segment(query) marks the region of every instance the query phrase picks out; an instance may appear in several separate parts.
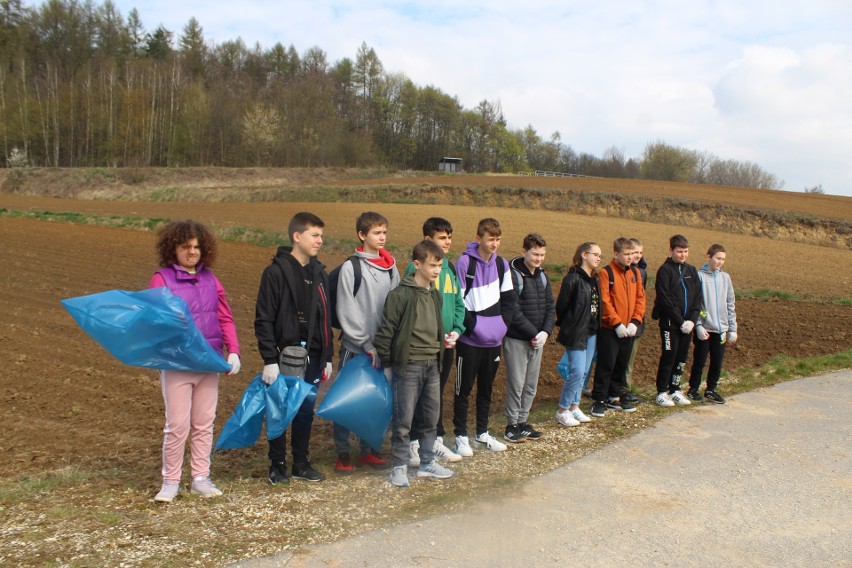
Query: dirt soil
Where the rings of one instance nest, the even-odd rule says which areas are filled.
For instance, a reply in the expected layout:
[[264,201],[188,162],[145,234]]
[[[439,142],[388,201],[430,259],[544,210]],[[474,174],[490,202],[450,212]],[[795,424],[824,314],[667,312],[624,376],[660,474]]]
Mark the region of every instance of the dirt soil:
[[[154,269],[152,233],[0,217],[0,257],[2,292],[0,296],[0,343],[7,358],[6,370],[0,377],[1,427],[4,433],[0,447],[0,476],[16,476],[64,464],[97,463],[104,467],[140,462],[151,463],[154,474],[159,457],[164,408],[156,372],[123,366],[90,340],[58,303],[61,299],[113,289],[144,289]],[[798,357],[848,350],[852,340],[845,322],[852,321],[852,306],[815,302],[745,300],[738,302],[741,341],[729,354],[725,368],[754,367],[783,352]],[[271,256],[272,249],[222,242],[218,274],[229,294],[243,350],[243,373],[221,383],[217,431],[230,414],[249,379],[261,368],[252,333],[254,303],[260,272]],[[562,383],[554,371],[562,350],[551,341],[546,347],[538,404],[556,401]],[[653,324],[639,351],[635,379],[640,386],[651,385],[659,352],[656,328]],[[746,265],[740,263],[734,277],[765,287],[786,288],[770,268],[752,265],[753,274],[745,279]],[[817,271],[807,276],[807,290],[817,295],[839,295],[850,288],[826,282]],[[331,447],[328,424],[319,420],[318,452]],[[283,216],[273,210],[266,213],[276,221],[262,221],[255,210],[238,216],[257,220],[256,225],[277,223]],[[502,407],[502,369],[495,388],[494,410]],[[749,259],[770,261],[773,255],[750,249]],[[409,214],[421,218],[425,213],[418,206],[409,206]],[[248,205],[219,205],[235,212]],[[329,220],[348,215],[327,211]],[[324,258],[331,267],[343,258]],[[132,203],[124,207],[135,210],[147,204]],[[769,241],[767,248],[773,251],[778,245]]]

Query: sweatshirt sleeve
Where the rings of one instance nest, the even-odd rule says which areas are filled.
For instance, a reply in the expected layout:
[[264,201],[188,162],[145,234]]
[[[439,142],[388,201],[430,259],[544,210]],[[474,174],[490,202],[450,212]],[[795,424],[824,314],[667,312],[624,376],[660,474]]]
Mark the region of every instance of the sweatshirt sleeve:
[[689,309],[687,311],[687,319],[695,323],[698,319],[705,306],[703,292],[703,287],[700,282],[697,270],[693,267],[691,267],[693,285],[689,291],[690,299]]
[[[354,270],[351,262],[347,261],[341,267],[338,278],[336,309],[339,322],[344,335],[354,344],[360,346],[362,350],[366,352],[372,350],[374,345],[365,325],[366,321],[364,315],[358,307],[354,293]],[[359,258],[356,262],[363,262]],[[398,271],[396,277],[398,283]],[[362,281],[361,286],[365,286]]]
[[601,270],[598,275],[600,290],[600,294],[602,309],[602,326],[609,329],[614,329],[622,324],[621,320],[616,309],[611,296],[608,276],[606,270]]
[[550,336],[552,334],[555,324],[555,303],[551,284],[549,279],[546,279],[545,293],[546,311],[543,327],[543,330]]
[[383,309],[381,322],[374,338],[373,343],[381,360],[386,363],[392,365],[392,350],[393,340],[397,335],[399,330],[401,319],[401,302],[396,299],[398,295],[391,292],[388,296]]
[[453,296],[454,306],[454,312],[452,326],[452,330],[455,331],[460,335],[464,334],[466,328],[465,325],[465,317],[466,311],[462,297],[462,293],[458,277],[454,275],[456,288],[456,292]]
[[568,312],[570,299],[572,295],[574,287],[572,279],[567,274],[563,279],[555,306],[555,324],[561,327],[565,322],[565,318]]
[[215,278],[218,298],[217,315],[222,332],[225,345],[228,353],[234,353],[240,356],[240,348],[231,308],[228,303],[225,290],[220,281]]
[[259,352],[264,364],[278,363],[278,346],[276,342],[274,326],[279,309],[282,296],[284,292],[284,281],[278,268],[270,264],[262,274],[257,297],[254,327]]
[[735,306],[735,292],[729,276],[727,278],[728,283],[727,292],[727,300],[726,302],[728,314],[729,331],[737,333],[737,324]]
[[631,323],[637,326],[641,325],[645,318],[646,308],[646,295],[644,287],[640,286],[641,282],[641,275],[640,273],[637,283],[637,300],[635,304],[634,311],[631,315]]

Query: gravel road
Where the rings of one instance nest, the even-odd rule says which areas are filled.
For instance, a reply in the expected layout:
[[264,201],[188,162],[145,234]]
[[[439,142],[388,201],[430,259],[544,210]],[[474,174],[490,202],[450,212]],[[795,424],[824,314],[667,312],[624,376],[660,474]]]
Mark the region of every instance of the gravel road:
[[809,566],[852,567],[852,371],[848,370],[784,383],[733,397],[724,406],[704,405],[692,412],[677,413],[633,437],[611,445],[530,482],[508,495],[483,494],[481,502],[467,512],[432,518],[293,553],[235,564],[243,568],[403,566],[445,567],[512,566]]

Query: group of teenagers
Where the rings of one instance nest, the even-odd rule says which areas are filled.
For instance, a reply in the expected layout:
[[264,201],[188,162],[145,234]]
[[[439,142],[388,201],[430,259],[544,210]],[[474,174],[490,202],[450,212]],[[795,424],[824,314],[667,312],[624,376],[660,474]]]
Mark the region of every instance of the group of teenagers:
[[[498,255],[503,230],[495,218],[479,221],[475,237],[453,264],[448,258],[454,231],[448,220],[432,216],[423,223],[423,239],[413,247],[410,261],[402,273],[387,248],[388,219],[370,210],[359,215],[354,225],[361,246],[330,274],[317,257],[323,243],[324,222],[312,212],[297,212],[288,224],[289,246],[281,246],[262,274],[256,302],[254,330],[263,364],[262,381],[270,385],[287,369],[299,368],[304,381],[314,386],[332,378],[335,329],[339,329],[338,373],[353,357],[364,356],[385,376],[392,390],[391,460],[360,438],[357,456],[352,455],[350,430],[334,423],[335,473],[351,474],[355,465],[390,470],[389,481],[395,487],[409,487],[409,467],[417,478],[448,479],[455,473],[446,465],[473,456],[474,448],[500,452],[508,446],[488,432],[493,386],[502,357],[506,367],[504,442],[513,443],[540,440],[544,435],[528,422],[537,388],[544,346],[558,325],[556,340],[565,350],[558,369],[564,380],[555,420],[569,428],[592,421],[579,407],[582,393],[592,397],[591,416],[601,417],[611,410],[634,411],[638,402],[630,378],[638,340],[645,328],[647,269],[640,240],[620,237],[614,241],[612,261],[601,269],[602,249],[596,242],[579,244],[556,299],[542,266],[547,248],[543,236],[533,232],[524,237],[521,256],[508,260]],[[729,275],[721,270],[727,253],[722,245],[713,244],[700,271],[686,262],[690,245],[683,235],[670,238],[670,255],[656,273],[653,318],[659,321],[662,350],[656,381],[658,406],[673,406],[705,401],[725,403],[717,389],[726,347],[737,340],[734,294]],[[222,285],[211,270],[217,257],[216,239],[204,225],[194,221],[175,221],[160,228],[156,244],[160,266],[149,286],[165,286],[186,301],[197,326],[212,347],[226,354],[232,376],[240,371],[240,349],[231,309]],[[161,370],[160,375],[166,415],[163,446],[162,486],[154,501],[170,502],[178,495],[186,441],[190,440],[191,493],[210,498],[223,494],[209,478],[219,376],[215,373]],[[288,483],[291,478],[317,482],[326,478],[308,459],[316,398],[308,397],[299,408],[289,428],[292,463],[287,468],[287,431],[268,441],[270,465],[267,478],[270,484]],[[453,444],[445,444],[443,393],[454,366]],[[687,396],[679,392],[691,341],[695,346]],[[469,403],[476,385],[473,440],[468,425]],[[710,362],[704,396],[699,391],[708,354]],[[592,389],[586,389],[596,360]]]

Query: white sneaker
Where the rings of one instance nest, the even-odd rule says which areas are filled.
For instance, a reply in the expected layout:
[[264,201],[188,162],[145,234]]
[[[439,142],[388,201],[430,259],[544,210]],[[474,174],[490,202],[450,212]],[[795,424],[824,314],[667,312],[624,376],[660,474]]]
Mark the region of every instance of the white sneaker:
[[675,402],[672,399],[667,392],[662,392],[657,395],[655,400],[656,404],[663,407],[670,407],[675,406]]
[[473,452],[470,446],[468,436],[456,436],[455,442],[456,448],[455,453],[463,457],[473,457]]
[[419,440],[414,440],[410,442],[410,445],[407,462],[410,467],[418,467],[420,464],[419,449],[420,445]]
[[486,431],[485,433],[479,434],[475,437],[476,442],[480,443],[485,445],[487,449],[497,452],[504,451],[507,449],[507,446],[492,436]]
[[191,486],[191,493],[206,498],[221,496],[224,493],[216,487],[208,477],[204,476],[198,476],[193,479]]
[[577,426],[580,424],[580,421],[576,419],[571,411],[567,411],[561,412],[556,412],[555,417],[556,421],[561,424],[568,427]]
[[172,502],[179,492],[179,482],[174,482],[164,481],[158,494],[154,497],[154,501],[159,502],[168,503]]
[[676,404],[682,406],[690,405],[691,401],[684,395],[680,391],[676,391],[676,392],[670,395],[670,399]]
[[419,467],[416,475],[420,478],[446,479],[452,477],[454,472],[434,461],[428,464],[424,464]]
[[586,423],[591,422],[591,418],[584,414],[579,407],[576,410],[570,411],[574,418],[576,420],[580,423]]
[[445,460],[449,462],[458,462],[462,460],[462,456],[454,452],[443,444],[443,438],[439,436],[436,439],[433,447],[433,451],[436,459]]

